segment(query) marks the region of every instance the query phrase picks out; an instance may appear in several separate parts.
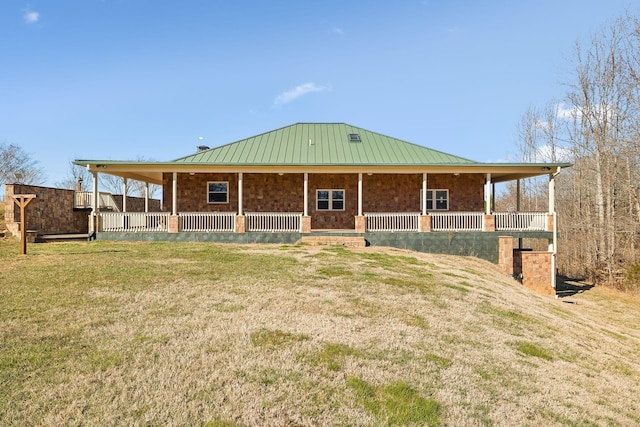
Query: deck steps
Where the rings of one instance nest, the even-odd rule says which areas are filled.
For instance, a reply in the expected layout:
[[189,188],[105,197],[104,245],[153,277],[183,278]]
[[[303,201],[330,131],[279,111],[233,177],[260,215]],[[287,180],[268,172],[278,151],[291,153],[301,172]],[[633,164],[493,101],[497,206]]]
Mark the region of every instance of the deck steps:
[[312,235],[310,236],[303,236],[298,242],[299,244],[303,244],[315,246],[326,245],[333,245],[357,247],[366,247],[366,241],[364,237],[360,236],[351,236],[329,235]]

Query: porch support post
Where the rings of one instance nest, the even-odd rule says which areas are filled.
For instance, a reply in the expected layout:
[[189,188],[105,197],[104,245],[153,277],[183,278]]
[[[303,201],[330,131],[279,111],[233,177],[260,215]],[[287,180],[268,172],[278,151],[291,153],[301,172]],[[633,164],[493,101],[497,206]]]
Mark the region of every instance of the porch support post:
[[495,232],[495,219],[492,213],[492,192],[491,173],[487,173],[484,192],[485,196],[485,213],[483,227],[483,231],[490,232]]
[[[521,208],[521,180],[517,178],[516,183],[516,212],[520,212]],[[518,249],[522,249],[522,244],[523,240],[520,236],[520,238],[518,238]]]
[[246,227],[245,218],[243,212],[243,172],[238,172],[238,214],[235,218],[235,222],[234,233],[246,233]]
[[422,204],[421,208],[423,217],[427,215],[427,173],[423,173],[422,180]]
[[308,215],[308,185],[309,177],[306,171],[303,176],[303,215],[301,219],[301,227],[300,233],[311,233],[311,219]]
[[363,206],[363,177],[362,173],[358,173],[358,216],[363,216],[362,208]]
[[122,210],[123,212],[127,212],[127,194],[128,180],[127,178],[123,178],[123,193],[122,206]]
[[488,215],[491,213],[491,173],[486,173],[485,190],[485,214]]
[[239,216],[243,216],[243,174],[242,172],[238,172],[238,214]]
[[173,216],[177,216],[177,172],[173,172],[172,177],[172,214]]
[[145,213],[149,212],[149,183],[147,182],[146,181],[144,191],[145,205],[144,207]]
[[492,183],[491,186],[491,211],[494,212],[495,212],[495,183]]
[[355,231],[358,233],[364,233],[366,230],[366,221],[363,215],[362,209],[363,203],[363,176],[361,172],[358,175],[358,184],[357,207],[357,215],[355,219]]
[[557,218],[555,210],[555,178],[560,172],[561,168],[559,166],[555,173],[549,174],[549,221],[551,222],[552,238],[549,242],[549,252],[551,252],[551,284],[553,289],[556,289],[557,278],[556,275],[557,240]]
[[89,233],[93,233],[98,231],[97,228],[97,220],[99,209],[99,201],[98,182],[99,178],[98,176],[98,172],[91,172],[93,177],[92,196],[92,210],[89,221]]
[[177,212],[177,172],[172,172],[172,206],[171,215],[169,219],[168,229],[169,233],[178,233],[180,230],[180,223],[179,218]]
[[307,217],[308,215],[308,172],[304,173],[303,194],[303,216]]

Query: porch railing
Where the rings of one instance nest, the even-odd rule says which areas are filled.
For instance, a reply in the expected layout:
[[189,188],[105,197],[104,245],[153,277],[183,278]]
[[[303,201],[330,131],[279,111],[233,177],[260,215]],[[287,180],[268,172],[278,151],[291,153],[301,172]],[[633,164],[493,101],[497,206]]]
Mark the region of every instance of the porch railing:
[[366,230],[372,232],[408,232],[419,231],[420,225],[420,213],[366,213],[364,214],[366,221]]
[[250,213],[245,213],[246,225],[246,231],[263,232],[301,232],[302,217],[302,213],[289,213],[267,212],[262,212]]
[[181,212],[179,214],[180,230],[187,232],[235,232],[235,212]]
[[545,212],[495,212],[495,227],[496,231],[545,231],[547,227],[547,220],[548,214]]
[[484,214],[481,212],[455,212],[437,213],[431,212],[431,231],[482,231],[484,227]]
[[106,232],[168,232],[169,218],[170,214],[166,212],[147,213],[141,212],[100,212],[99,231]]
[[[93,192],[81,191],[76,191],[74,195],[74,208],[79,209],[85,209],[93,207]],[[109,209],[115,212],[121,211],[111,193],[104,192],[100,192],[98,202],[100,209]]]

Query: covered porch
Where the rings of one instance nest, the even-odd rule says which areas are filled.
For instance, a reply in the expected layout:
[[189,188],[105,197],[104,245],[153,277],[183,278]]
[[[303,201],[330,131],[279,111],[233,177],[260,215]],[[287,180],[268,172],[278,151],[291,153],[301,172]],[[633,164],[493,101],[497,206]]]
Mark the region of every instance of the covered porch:
[[[360,172],[301,172],[293,171],[274,173],[261,171],[223,172],[162,172],[158,181],[163,187],[164,208],[159,212],[131,212],[100,209],[99,174],[104,172],[94,171],[94,191],[84,198],[98,199],[87,203],[95,207],[92,211],[92,231],[100,232],[179,233],[183,232],[210,233],[310,233],[318,231],[364,233],[491,232],[553,232],[555,221],[555,177],[559,170],[536,166],[536,176],[546,172],[549,177],[549,210],[535,212],[523,211],[498,212],[494,210],[495,184],[535,175],[532,170],[515,172],[502,167],[500,171],[435,171],[418,173]],[[110,170],[103,173],[123,174],[121,170]],[[100,169],[115,169],[109,165]]]

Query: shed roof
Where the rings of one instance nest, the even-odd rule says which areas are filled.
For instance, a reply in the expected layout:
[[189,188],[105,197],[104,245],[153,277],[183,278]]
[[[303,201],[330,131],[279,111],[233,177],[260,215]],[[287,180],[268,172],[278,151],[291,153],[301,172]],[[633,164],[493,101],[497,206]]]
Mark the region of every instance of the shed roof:
[[316,166],[325,165],[372,165],[381,166],[474,164],[474,161],[421,146],[344,123],[298,123],[207,150],[173,160],[178,163],[229,165],[279,165],[283,166],[302,165]]

